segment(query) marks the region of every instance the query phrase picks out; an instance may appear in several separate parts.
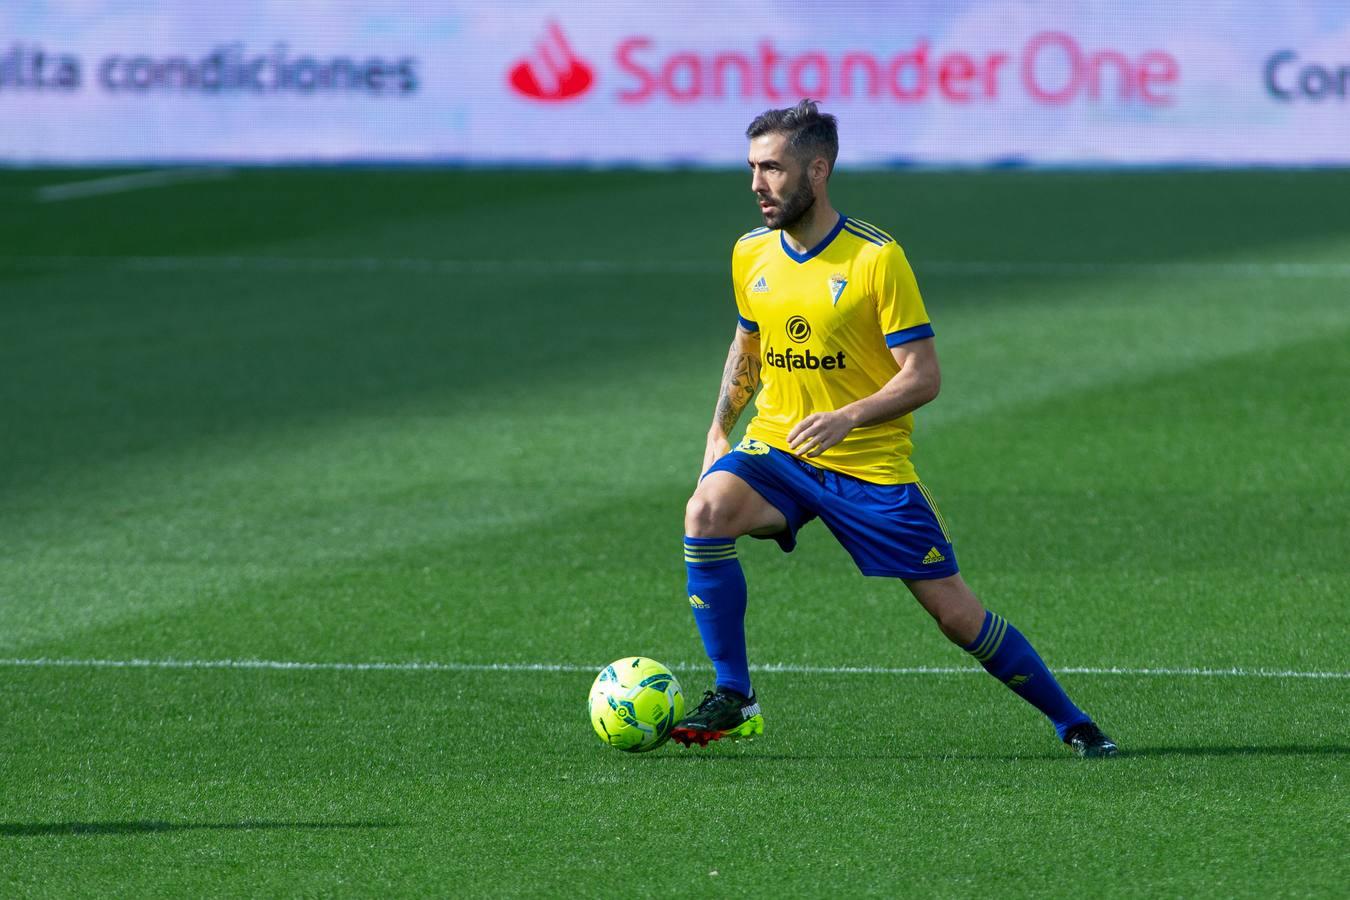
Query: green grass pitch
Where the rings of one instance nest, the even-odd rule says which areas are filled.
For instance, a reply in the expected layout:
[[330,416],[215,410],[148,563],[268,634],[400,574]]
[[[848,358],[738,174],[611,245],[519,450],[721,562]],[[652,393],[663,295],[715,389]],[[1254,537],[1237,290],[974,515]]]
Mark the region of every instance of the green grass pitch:
[[[945,377],[942,397],[918,415],[915,462],[952,526],[965,575],[987,603],[1018,625],[1126,752],[1107,764],[1072,758],[1044,721],[947,643],[897,583],[860,576],[822,527],[809,528],[791,557],[764,542],[740,542],[751,588],[750,649],[769,730],[754,743],[626,756],[599,745],[583,714],[593,666],[636,653],[671,663],[694,700],[710,680],[683,593],[680,531],[734,318],[726,270],[733,238],[758,224],[745,175],[707,172],[242,171],[227,179],[42,204],[36,189],[106,172],[0,171],[0,893],[6,896],[379,895],[555,896],[1333,896],[1347,885],[1350,590],[1346,398],[1350,372],[1350,173],[837,173],[835,204],[896,233],[915,267],[937,330]],[[441,668],[94,667],[90,660],[437,663]]]

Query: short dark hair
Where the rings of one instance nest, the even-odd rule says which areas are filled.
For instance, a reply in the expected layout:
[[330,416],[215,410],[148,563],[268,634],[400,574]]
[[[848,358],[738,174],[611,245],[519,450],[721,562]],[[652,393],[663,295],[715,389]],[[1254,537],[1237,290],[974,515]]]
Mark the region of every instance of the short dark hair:
[[837,120],[835,116],[819,112],[816,101],[803,98],[795,107],[766,110],[754,119],[746,130],[746,137],[752,139],[768,134],[781,133],[786,135],[789,149],[805,165],[818,156],[826,158],[831,174],[838,154],[838,141]]

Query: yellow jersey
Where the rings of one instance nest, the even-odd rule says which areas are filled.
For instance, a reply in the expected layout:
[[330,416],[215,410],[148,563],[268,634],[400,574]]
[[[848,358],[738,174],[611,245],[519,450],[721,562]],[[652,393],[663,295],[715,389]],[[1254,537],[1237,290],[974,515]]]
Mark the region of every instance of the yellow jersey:
[[[840,215],[838,223],[817,246],[801,254],[789,247],[781,231],[761,227],[741,237],[734,246],[732,261],[733,284],[741,327],[761,335],[761,388],[746,436],[788,452],[787,435],[798,422],[812,413],[835,410],[880,390],[899,370],[890,348],[934,335],[914,277],[903,251],[890,235],[865,222]],[[852,430],[840,443],[806,462],[876,483],[901,484],[919,480],[910,461],[912,414],[901,418]]]

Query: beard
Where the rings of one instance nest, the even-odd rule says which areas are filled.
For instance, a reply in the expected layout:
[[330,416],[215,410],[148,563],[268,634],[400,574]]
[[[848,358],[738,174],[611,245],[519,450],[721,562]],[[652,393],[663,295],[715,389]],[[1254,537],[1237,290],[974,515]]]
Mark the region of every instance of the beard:
[[773,229],[786,229],[796,225],[813,208],[815,196],[808,179],[802,174],[795,189],[782,199],[770,196],[769,200],[775,203],[776,209],[761,213],[766,226]]

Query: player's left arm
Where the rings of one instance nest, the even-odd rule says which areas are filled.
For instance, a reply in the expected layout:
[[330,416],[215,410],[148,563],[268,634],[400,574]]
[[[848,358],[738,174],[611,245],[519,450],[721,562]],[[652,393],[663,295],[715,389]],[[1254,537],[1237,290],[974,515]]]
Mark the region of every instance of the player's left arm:
[[934,339],[929,337],[890,348],[900,370],[876,392],[834,411],[814,413],[801,420],[788,435],[789,446],[798,456],[815,457],[839,443],[854,428],[877,424],[902,417],[936,398],[940,389],[941,376]]

